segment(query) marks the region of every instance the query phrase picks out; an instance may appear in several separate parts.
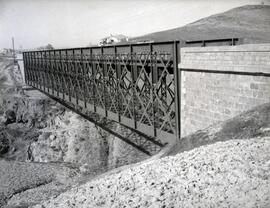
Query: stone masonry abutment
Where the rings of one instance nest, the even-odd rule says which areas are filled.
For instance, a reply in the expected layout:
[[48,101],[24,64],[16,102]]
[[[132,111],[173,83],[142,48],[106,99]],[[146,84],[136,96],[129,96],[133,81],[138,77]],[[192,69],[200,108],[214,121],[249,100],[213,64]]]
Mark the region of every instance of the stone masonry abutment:
[[181,62],[178,67],[181,71],[181,136],[185,136],[197,130],[205,128],[210,125],[233,117],[256,106],[270,101],[270,44],[247,44],[249,45],[227,46],[201,47],[191,47],[181,48]]

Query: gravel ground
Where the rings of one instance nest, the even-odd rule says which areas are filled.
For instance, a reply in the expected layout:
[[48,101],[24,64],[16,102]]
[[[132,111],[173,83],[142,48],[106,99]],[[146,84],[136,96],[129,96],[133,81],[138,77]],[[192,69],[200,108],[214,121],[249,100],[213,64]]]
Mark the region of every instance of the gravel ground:
[[54,181],[47,184],[38,186],[38,187],[31,189],[26,190],[26,191],[16,194],[11,198],[9,199],[5,208],[24,207],[28,207],[32,205],[38,204],[49,199],[51,198],[49,197],[54,197],[66,191],[66,186],[64,186],[60,183]]
[[[14,195],[19,195],[24,192],[34,188],[41,187],[47,184],[50,184],[54,182],[58,182],[58,185],[66,184],[66,179],[71,177],[76,174],[76,171],[68,168],[54,165],[44,164],[32,163],[13,161],[0,160],[0,185],[0,207],[4,206],[5,203]],[[35,196],[35,202],[41,202],[36,199],[40,198],[49,199],[46,197],[54,195],[53,189],[47,189],[47,194],[40,192],[35,192],[37,193],[31,197]],[[12,202],[16,202],[16,200],[11,200],[11,204],[16,205]],[[25,201],[28,202],[28,200]]]
[[192,150],[168,157],[129,168],[118,173],[108,175],[93,181],[89,182],[84,185],[74,188],[43,204],[35,206],[36,208],[69,207],[102,207],[106,208],[113,207],[117,208],[122,207],[246,207],[270,207],[270,137],[263,137],[246,140],[237,140],[222,142],[200,147]]

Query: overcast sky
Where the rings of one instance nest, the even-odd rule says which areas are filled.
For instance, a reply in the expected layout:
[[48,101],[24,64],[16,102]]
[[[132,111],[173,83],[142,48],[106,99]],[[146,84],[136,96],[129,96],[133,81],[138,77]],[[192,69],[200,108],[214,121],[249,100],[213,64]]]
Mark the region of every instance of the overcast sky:
[[96,44],[98,40],[112,34],[122,34],[133,37],[157,31],[169,29],[181,26],[207,16],[218,13],[223,12],[232,8],[248,4],[260,4],[262,0],[87,0],[0,0],[0,48],[7,47],[11,47],[11,37],[14,36],[15,40],[15,44],[17,48],[21,46],[25,49],[41,46],[51,43],[55,48],[68,47],[81,47],[86,46],[90,43]]

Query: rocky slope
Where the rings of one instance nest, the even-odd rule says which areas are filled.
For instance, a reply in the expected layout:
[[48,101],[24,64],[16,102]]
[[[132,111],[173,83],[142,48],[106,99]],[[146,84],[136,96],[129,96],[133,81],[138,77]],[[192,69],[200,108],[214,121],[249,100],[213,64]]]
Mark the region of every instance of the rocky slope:
[[222,123],[216,124],[204,130],[201,130],[182,139],[179,144],[174,146],[168,154],[174,156],[169,156],[162,159],[154,160],[141,163],[122,170],[106,173],[98,178],[83,185],[76,187],[40,205],[35,208],[66,207],[162,207],[269,207],[270,201],[270,103],[257,107],[234,118]]
[[[33,198],[41,200],[41,196],[35,197],[35,187],[40,185],[37,182],[29,180],[20,173],[19,168],[15,168],[13,173],[10,168],[4,168],[10,165],[15,167],[19,164],[13,161],[20,161],[23,165],[23,172],[29,165],[30,171],[39,176],[39,168],[35,168],[31,169],[32,162],[39,162],[49,169],[51,164],[56,163],[68,168],[72,167],[76,169],[76,181],[74,178],[73,184],[81,183],[96,175],[113,168],[143,160],[147,156],[123,142],[107,133],[98,127],[72,112],[56,102],[33,89],[24,87],[21,81],[21,74],[18,65],[13,65],[12,60],[1,58],[0,63],[0,76],[1,80],[0,89],[0,158],[5,159],[5,162],[1,163],[1,170],[6,174],[0,174],[0,185],[2,188],[2,181],[10,181],[14,178],[6,178],[5,175],[11,171],[15,178],[22,178],[27,185],[20,193],[13,196],[17,191],[11,192],[6,189],[0,189],[0,201],[7,203],[11,206],[13,203],[25,205],[26,201],[37,203],[39,200],[29,200]],[[67,177],[63,184],[58,184],[48,185],[40,191],[44,194],[43,199],[58,193],[59,192],[54,190],[61,190],[66,187],[66,183],[73,177]],[[118,126],[113,126],[116,131]]]
[[121,171],[121,172],[103,177],[71,190],[41,205],[35,206],[36,208],[63,207],[105,207],[202,207],[269,207],[270,203],[270,137],[266,137],[247,140],[240,140],[221,142],[207,146],[200,147],[190,151],[181,153],[177,155],[154,161]]
[[149,34],[139,37],[133,39],[133,41],[153,40],[156,41],[179,40],[201,40],[227,38],[237,37],[246,39],[245,42],[254,43],[263,43],[270,42],[270,6],[266,5],[248,5],[246,6],[240,7],[230,10],[226,12],[210,16],[199,20],[195,22],[182,27],[177,28],[158,32]]
[[[15,94],[4,98],[1,106],[5,109],[2,115],[2,125],[1,129],[2,135],[10,141],[9,151],[1,156],[8,159],[27,160],[38,162],[65,162],[81,164],[88,163],[92,167],[108,165],[116,167],[120,165],[132,163],[132,160],[137,161],[138,158],[144,158],[145,155],[125,144],[88,121],[35,90],[33,91],[23,91],[19,94]],[[116,162],[126,155],[130,154],[129,161]],[[133,159],[132,155],[138,155]],[[121,147],[126,151],[122,152]],[[127,151],[131,150],[131,154]],[[112,127],[117,129],[117,126]]]

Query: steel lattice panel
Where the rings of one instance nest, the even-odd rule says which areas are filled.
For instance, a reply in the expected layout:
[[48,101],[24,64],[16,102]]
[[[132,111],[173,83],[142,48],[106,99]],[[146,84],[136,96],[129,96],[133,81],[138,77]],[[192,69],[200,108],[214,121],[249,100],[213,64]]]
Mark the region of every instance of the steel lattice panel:
[[165,43],[132,45],[69,49],[42,51],[24,52],[25,75],[27,84],[39,89],[63,101],[91,111],[115,121],[152,137],[159,138],[178,137],[179,119],[179,105],[177,84],[178,80],[177,63],[178,58],[177,49],[177,42],[167,42]]

